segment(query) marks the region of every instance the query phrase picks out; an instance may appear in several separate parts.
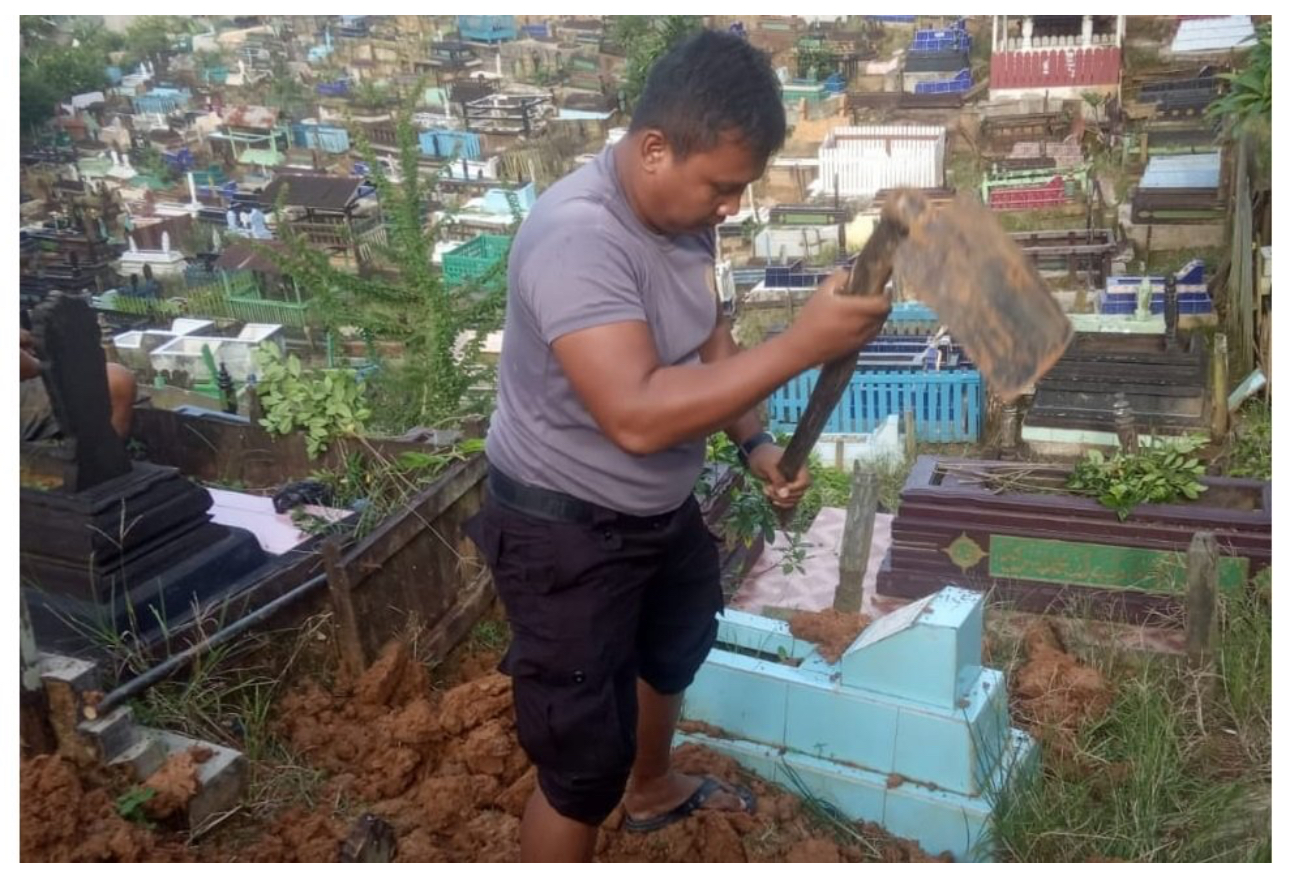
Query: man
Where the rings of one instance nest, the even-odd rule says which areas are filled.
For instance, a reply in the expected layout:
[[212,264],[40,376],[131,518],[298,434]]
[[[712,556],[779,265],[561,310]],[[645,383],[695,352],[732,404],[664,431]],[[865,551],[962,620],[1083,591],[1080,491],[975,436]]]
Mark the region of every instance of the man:
[[[25,328],[20,330],[20,418],[21,438],[23,442],[38,442],[60,439],[62,435],[41,375],[41,362],[36,356],[34,336]],[[122,439],[128,439],[131,427],[133,406],[136,400],[136,381],[130,370],[116,363],[107,363],[106,372],[111,408],[111,425]]]
[[785,481],[775,467],[783,452],[761,428],[755,406],[793,375],[858,347],[877,333],[890,308],[888,299],[836,296],[845,275],[832,275],[785,333],[741,353],[713,293],[714,227],[737,210],[743,193],[784,141],[785,123],[779,86],[766,57],[737,36],[704,31],[678,46],[653,68],[626,138],[545,192],[519,232],[510,255],[508,308],[499,376],[498,406],[486,442],[491,471],[485,507],[466,526],[489,564],[512,628],[512,643],[501,669],[512,675],[518,737],[539,773],[521,828],[521,858],[527,861],[590,861],[599,824],[622,801],[629,831],[655,830],[698,809],[753,812],[752,793],[713,778],[685,776],[670,768],[670,748],[684,690],[711,648],[723,603],[716,548],[692,495],[709,433],[726,430],[777,506],[794,506],[810,483],[806,474]]

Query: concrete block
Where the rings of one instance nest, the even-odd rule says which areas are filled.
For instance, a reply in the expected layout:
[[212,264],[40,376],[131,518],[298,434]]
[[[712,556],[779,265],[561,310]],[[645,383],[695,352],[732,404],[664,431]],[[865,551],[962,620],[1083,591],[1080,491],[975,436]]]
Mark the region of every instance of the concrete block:
[[168,750],[167,754],[171,755],[197,748],[206,748],[212,755],[198,767],[199,790],[188,805],[188,821],[190,829],[197,827],[207,818],[229,810],[238,803],[248,781],[247,763],[242,753],[232,748],[189,738],[173,732],[156,730],[148,734],[156,737]]
[[785,668],[769,664],[744,669],[737,666],[740,656],[714,649],[686,693],[683,716],[688,719],[709,723],[734,736],[768,743],[781,744],[785,737],[785,713],[788,703],[789,684],[775,670]]
[[1007,725],[1005,694],[1000,676],[990,679],[992,687],[985,696],[978,692],[975,700],[957,714],[920,710],[907,706],[900,709],[892,763],[888,768],[897,774],[917,782],[934,783],[938,788],[972,796],[980,794],[985,787],[1003,752]]
[[79,726],[84,721],[85,697],[87,692],[100,690],[101,682],[98,666],[92,662],[53,654],[39,654],[34,666],[47,700],[49,725],[55,736],[60,754],[89,764],[99,757],[97,747],[92,740],[80,731]]
[[838,684],[822,690],[790,692],[788,699],[785,744],[800,748],[819,757],[859,766],[876,771],[886,771],[893,768],[898,719],[901,711],[897,705],[878,702],[845,702],[838,695],[845,690]]
[[[991,801],[1019,771],[1033,772],[1034,745],[1027,736],[1008,727],[1006,683],[1002,673],[981,666],[983,595],[950,587],[881,618],[864,631],[836,664],[825,662],[811,645],[792,640],[785,623],[736,613],[721,618],[718,643],[687,693],[685,716],[717,727],[723,735],[684,734],[678,741],[707,745],[736,759],[741,765],[793,791],[828,801],[849,817],[883,823],[892,833],[915,839],[933,854],[948,850],[958,859],[976,859],[990,821]],[[805,652],[799,664],[782,660]]]
[[79,731],[92,742],[101,757],[109,762],[134,744],[137,738],[137,730],[132,711],[128,706],[122,706],[101,717],[91,721],[82,721],[78,727]]
[[903,457],[903,440],[899,431],[899,417],[890,414],[872,433],[860,434],[827,433],[820,436],[812,451],[826,467],[849,472],[856,461],[866,462],[899,462]]
[[961,801],[950,798],[909,781],[887,791],[882,826],[894,835],[915,839],[923,849],[934,855],[949,850],[957,861],[975,861],[981,859],[980,851],[990,817],[988,805],[981,801]]
[[849,817],[877,821],[883,817],[887,790],[887,776],[853,768],[797,752],[781,752],[771,747],[747,741],[717,739],[700,734],[684,734],[677,740],[678,744],[691,743],[705,746],[731,757],[745,769],[800,796],[808,795],[830,803]]
[[139,781],[145,780],[160,768],[167,758],[167,749],[161,740],[141,730],[137,730],[134,742],[118,754],[110,758],[108,762],[111,766],[129,767],[132,776]]
[[955,709],[959,700],[964,668],[969,669],[969,681],[980,666],[980,627],[983,596],[979,593],[948,587],[935,594],[897,610],[872,623],[844,655],[839,667],[844,684],[947,709]]
[[53,654],[42,653],[37,664],[43,682],[48,686],[52,683],[60,683],[79,696],[85,692],[102,689],[98,665],[94,662]]
[[785,658],[803,659],[814,652],[814,644],[794,638],[786,622],[729,609],[719,620],[717,642],[719,646],[731,646],[746,652],[751,652],[761,657],[779,657],[781,649]]

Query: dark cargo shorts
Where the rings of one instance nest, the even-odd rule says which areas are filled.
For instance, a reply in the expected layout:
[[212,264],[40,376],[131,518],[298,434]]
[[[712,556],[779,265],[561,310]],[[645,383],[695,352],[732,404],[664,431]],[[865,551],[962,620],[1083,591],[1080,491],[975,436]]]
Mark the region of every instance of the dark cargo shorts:
[[602,822],[621,800],[636,752],[637,677],[662,694],[678,694],[687,688],[716,640],[716,614],[723,609],[718,552],[693,496],[673,513],[652,517],[628,516],[580,502],[593,514],[580,521],[547,519],[509,506],[491,489],[483,507],[464,527],[488,563],[511,626],[512,643],[499,669],[512,676],[518,739],[537,769],[539,786],[554,809],[563,816],[594,826]]

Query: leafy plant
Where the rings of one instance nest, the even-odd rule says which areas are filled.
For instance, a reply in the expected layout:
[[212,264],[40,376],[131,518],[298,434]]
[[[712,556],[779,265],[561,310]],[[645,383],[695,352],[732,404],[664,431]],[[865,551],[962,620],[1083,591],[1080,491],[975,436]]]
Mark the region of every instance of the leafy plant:
[[281,349],[267,342],[256,351],[262,370],[258,388],[265,415],[260,422],[272,435],[285,435],[298,430],[304,433],[309,457],[316,458],[336,436],[362,434],[364,421],[371,416],[364,399],[364,385],[358,380],[356,372],[348,369],[304,370],[298,357],[289,354],[284,360]]
[[157,793],[156,789],[149,787],[135,786],[117,798],[114,804],[115,810],[119,816],[128,821],[151,829],[153,825],[144,813],[143,808]]
[[324,517],[309,513],[302,507],[297,507],[292,509],[290,516],[293,525],[302,532],[310,536],[317,536],[328,532],[334,523]]
[[804,564],[807,557],[806,547],[804,541],[804,532],[800,530],[795,530],[787,535],[787,542],[785,546],[778,549],[782,556],[781,563],[782,570],[785,575],[789,575],[795,572],[804,573],[805,569]]
[[650,71],[655,62],[683,39],[702,28],[702,17],[681,15],[653,16],[612,16],[609,28],[610,39],[626,51],[626,67],[622,90],[626,103],[633,108],[643,91]]
[[171,49],[176,35],[183,34],[187,29],[185,18],[181,16],[165,16],[147,15],[137,17],[130,25],[124,35],[125,48],[137,59],[157,61]]
[[[732,494],[731,502],[725,513],[722,531],[728,546],[740,540],[747,546],[761,536],[768,544],[774,541],[777,524],[774,512],[764,495],[761,482],[739,461],[737,448],[724,433],[718,433],[708,440],[706,450],[707,465],[727,465],[741,477]],[[711,493],[713,481],[706,468],[696,485],[696,495],[704,497]]]
[[1256,33],[1256,43],[1249,53],[1246,66],[1238,72],[1219,74],[1230,83],[1230,90],[1213,101],[1206,109],[1207,117],[1231,118],[1235,132],[1240,130],[1253,122],[1270,120],[1272,109],[1272,67],[1271,22],[1260,25]]
[[1098,450],[1090,450],[1085,459],[1078,464],[1066,484],[1069,490],[1096,498],[1102,505],[1115,510],[1120,520],[1124,520],[1135,506],[1144,503],[1171,503],[1182,498],[1194,500],[1208,487],[1198,482],[1205,469],[1199,459],[1190,455],[1204,442],[1194,437],[1177,442],[1145,448],[1134,454],[1119,451],[1108,459]]
[[73,30],[74,44],[62,45],[57,26],[50,18],[42,16],[20,16],[22,47],[19,63],[20,100],[19,115],[22,133],[26,135],[56,114],[58,103],[76,94],[101,89],[107,83],[106,70],[109,53],[120,47],[121,37],[97,26],[78,26]]
[[480,361],[487,335],[501,326],[507,294],[488,288],[505,281],[506,257],[473,282],[450,286],[432,262],[432,254],[447,220],[428,221],[432,189],[438,178],[426,179],[419,170],[420,148],[409,105],[402,108],[396,124],[398,183],[390,181],[361,130],[355,130],[359,151],[372,170],[369,180],[374,184],[386,224],[385,241],[364,243],[370,253],[357,274],[333,266],[327,252],[316,248],[287,221],[281,221],[284,249],[262,247],[262,252],[299,285],[312,287],[315,309],[324,325],[333,330],[356,329],[374,341],[402,344],[401,358],[383,363],[372,381],[373,429],[398,433],[415,426],[447,427],[466,415],[489,412],[496,369]]
[[[739,462],[737,448],[723,432],[708,439],[706,457],[709,465],[719,464],[731,467],[740,475],[740,485],[735,489],[724,517],[722,532],[728,545],[741,541],[747,547],[760,537],[768,544],[774,543],[779,525],[776,513],[764,494],[762,481]],[[841,507],[846,505],[850,490],[850,477],[843,472],[824,468],[813,455],[807,464],[813,483],[800,502],[785,536],[785,545],[778,548],[782,556],[781,565],[785,574],[804,571],[804,563],[807,557],[804,535],[823,506]],[[696,486],[696,495],[705,496],[710,493],[713,481],[706,471]]]
[[797,66],[797,75],[801,78],[821,81],[838,71],[839,61],[837,53],[818,40],[804,40],[798,42],[796,50]]

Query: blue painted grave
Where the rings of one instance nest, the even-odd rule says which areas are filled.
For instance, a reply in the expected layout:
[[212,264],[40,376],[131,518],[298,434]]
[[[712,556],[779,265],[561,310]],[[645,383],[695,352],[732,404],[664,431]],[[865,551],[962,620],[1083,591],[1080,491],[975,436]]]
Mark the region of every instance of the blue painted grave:
[[994,800],[1017,774],[1032,770],[1037,748],[1029,736],[1009,724],[1005,675],[982,665],[983,594],[949,587],[878,619],[862,632],[837,663],[828,663],[811,644],[793,637],[786,622],[731,611],[720,617],[717,643],[686,695],[683,717],[715,727],[720,736],[692,733],[678,735],[678,742],[697,743],[725,754],[763,778],[830,803],[854,820],[878,823],[897,836],[915,839],[929,853],[951,852],[956,860],[990,859],[986,847]]

